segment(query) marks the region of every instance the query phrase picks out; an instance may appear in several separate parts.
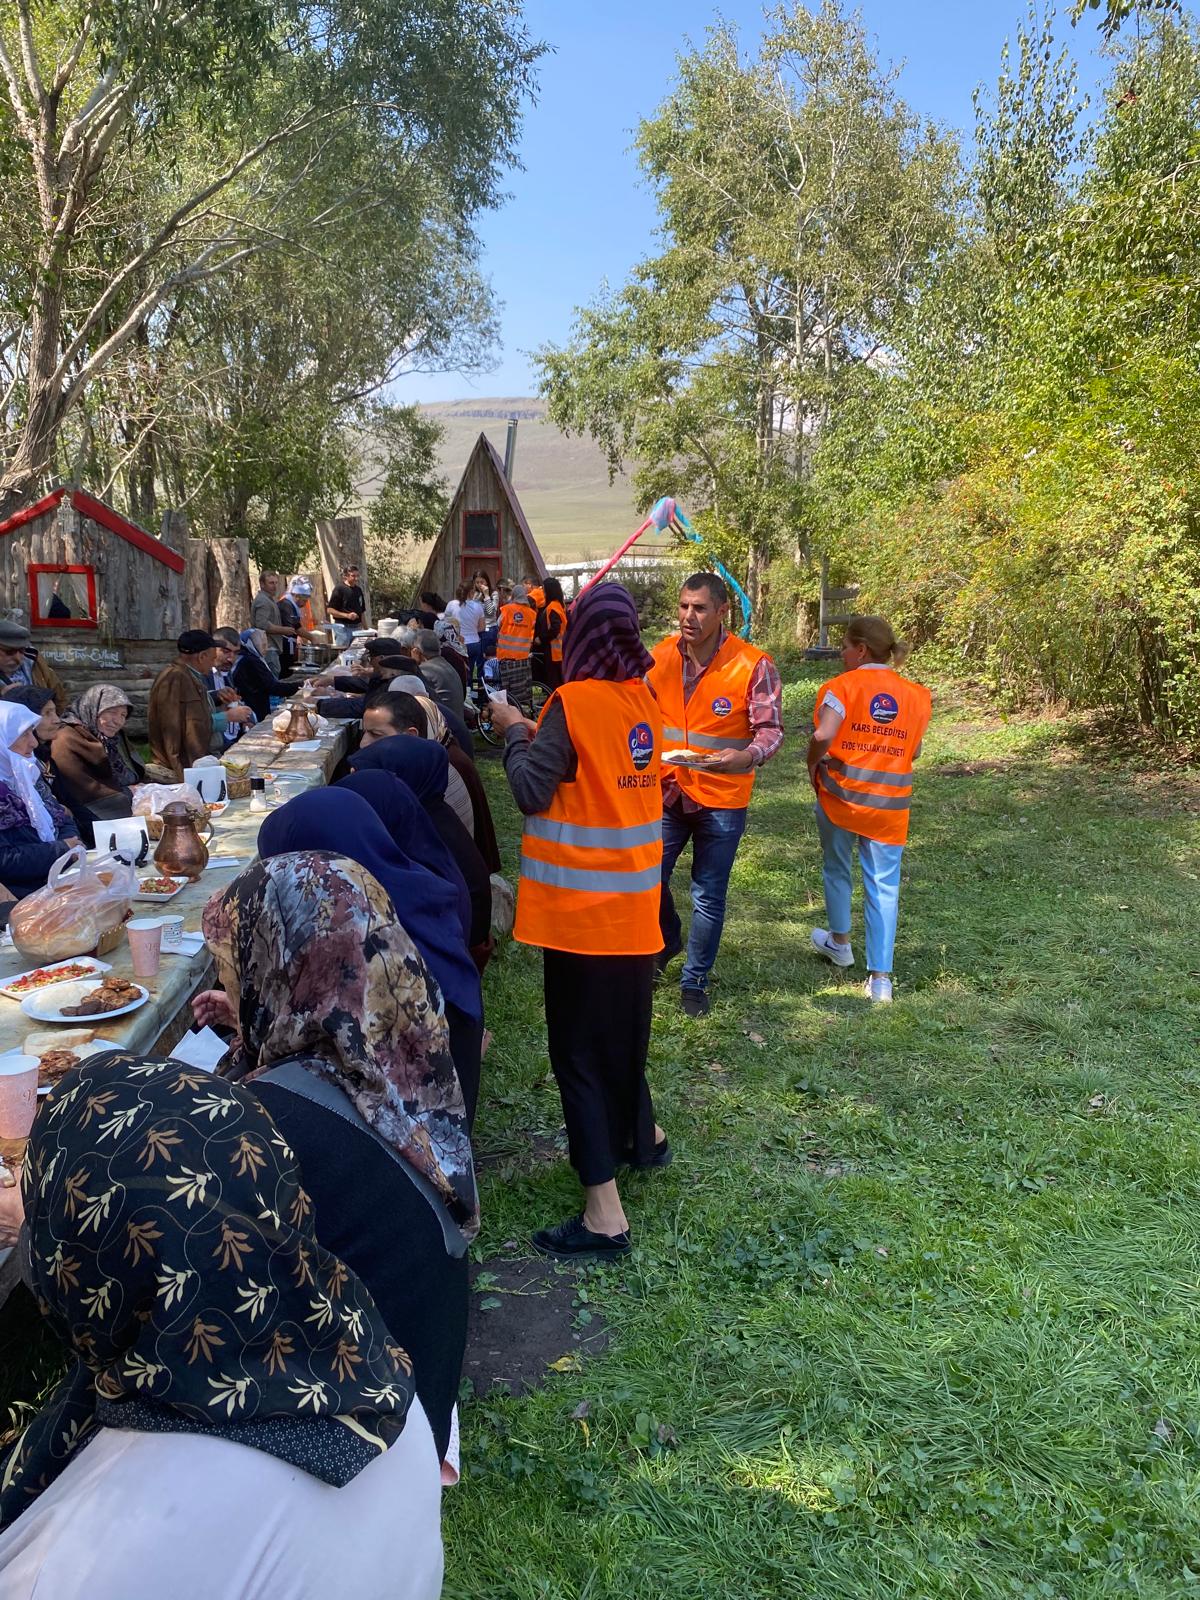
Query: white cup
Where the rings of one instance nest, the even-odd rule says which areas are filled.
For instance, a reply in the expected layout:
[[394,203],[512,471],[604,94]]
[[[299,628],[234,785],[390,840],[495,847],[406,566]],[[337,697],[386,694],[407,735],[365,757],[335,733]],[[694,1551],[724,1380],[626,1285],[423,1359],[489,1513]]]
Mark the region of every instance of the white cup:
[[27,1136],[32,1126],[37,1104],[37,1090],[40,1062],[38,1057],[13,1052],[0,1055],[0,1139],[19,1139]]
[[164,916],[157,919],[161,928],[161,949],[164,951],[179,950],[183,931],[184,917],[180,914]]

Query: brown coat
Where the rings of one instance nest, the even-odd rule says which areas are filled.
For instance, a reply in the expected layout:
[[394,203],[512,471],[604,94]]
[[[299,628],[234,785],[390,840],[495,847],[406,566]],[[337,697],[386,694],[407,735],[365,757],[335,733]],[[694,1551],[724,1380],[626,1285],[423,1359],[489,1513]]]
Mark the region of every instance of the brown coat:
[[150,748],[153,762],[171,771],[176,781],[182,781],[183,768],[194,765],[199,758],[212,752],[214,730],[211,703],[208,692],[192,669],[179,657],[160,672],[151,689],[148,714]]
[[103,742],[80,724],[65,723],[51,741],[51,758],[56,777],[54,788],[61,802],[73,810],[79,807],[92,807],[98,802],[117,802],[128,793],[114,779],[108,754]]
[[[67,710],[68,698],[64,684],[55,671],[34,651],[26,652],[27,657],[32,656],[32,664],[30,674],[30,682],[32,686],[50,690],[53,695],[56,707],[60,714]],[[7,686],[23,685],[25,681],[23,677],[15,675],[11,677],[0,676],[0,688]]]

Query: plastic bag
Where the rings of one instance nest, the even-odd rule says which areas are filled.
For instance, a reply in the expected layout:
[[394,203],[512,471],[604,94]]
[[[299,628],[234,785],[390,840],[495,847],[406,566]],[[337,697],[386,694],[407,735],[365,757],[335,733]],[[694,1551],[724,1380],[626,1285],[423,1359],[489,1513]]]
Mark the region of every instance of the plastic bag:
[[135,785],[132,790],[132,812],[134,816],[159,817],[166,804],[182,801],[199,820],[208,816],[207,807],[198,790],[186,784],[151,784]]
[[38,962],[66,959],[93,951],[101,937],[119,926],[128,914],[138,881],[134,868],[113,855],[104,855],[89,863],[83,847],[77,847],[59,859],[51,869],[46,886],[16,903],[9,918],[15,948]]

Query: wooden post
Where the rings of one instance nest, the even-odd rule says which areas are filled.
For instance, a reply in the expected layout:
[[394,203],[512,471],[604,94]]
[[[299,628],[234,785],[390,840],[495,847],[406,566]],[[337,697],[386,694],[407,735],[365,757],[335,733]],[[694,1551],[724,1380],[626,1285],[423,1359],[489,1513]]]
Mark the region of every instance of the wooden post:
[[185,624],[186,628],[209,630],[211,623],[209,592],[209,567],[210,555],[208,543],[204,539],[186,538],[184,553],[187,564],[183,577]]
[[[167,639],[176,638],[185,625],[187,571],[176,575],[163,567],[161,577],[166,586],[162,616],[163,637]],[[160,534],[162,542],[175,553],[185,557],[188,540],[188,519],[186,513],[167,509],[163,515]]]
[[211,606],[212,626],[217,627],[235,627],[240,631],[249,626],[252,597],[248,541],[243,539],[218,538],[210,545],[217,576],[217,590]]
[[363,520],[358,515],[333,519],[318,519],[316,523],[317,540],[326,595],[341,581],[342,568],[357,564],[366,605],[364,626],[371,626],[372,609],[369,576],[366,565]]
[[313,592],[310,600],[314,621],[319,625],[323,625],[327,620],[326,592],[324,587],[323,576],[320,572],[312,572],[304,574],[312,586]]

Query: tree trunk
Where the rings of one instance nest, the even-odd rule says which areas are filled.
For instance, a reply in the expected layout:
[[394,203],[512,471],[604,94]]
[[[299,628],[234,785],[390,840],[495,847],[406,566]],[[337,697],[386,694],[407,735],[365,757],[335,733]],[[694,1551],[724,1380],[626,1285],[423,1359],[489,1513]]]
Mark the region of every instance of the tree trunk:
[[208,543],[202,539],[187,538],[185,552],[187,564],[184,579],[185,603],[185,624],[186,628],[207,630],[211,627],[209,566],[210,556]]
[[211,603],[212,623],[214,627],[234,627],[240,631],[249,626],[252,597],[250,578],[249,546],[247,539],[215,539],[210,547],[214,562],[217,580],[216,591]]

